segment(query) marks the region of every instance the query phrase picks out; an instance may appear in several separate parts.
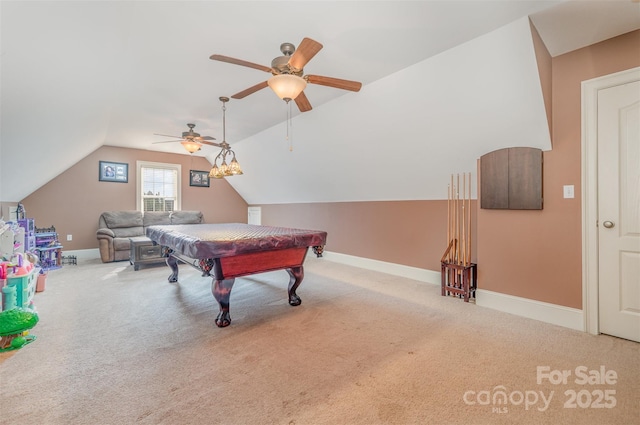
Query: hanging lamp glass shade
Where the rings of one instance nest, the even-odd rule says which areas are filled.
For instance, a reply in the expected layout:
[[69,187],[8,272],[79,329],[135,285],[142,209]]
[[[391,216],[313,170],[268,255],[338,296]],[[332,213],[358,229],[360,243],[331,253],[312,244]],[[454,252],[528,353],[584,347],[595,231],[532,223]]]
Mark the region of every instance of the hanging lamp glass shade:
[[231,174],[229,170],[228,166],[224,158],[219,169],[221,174],[224,176],[230,176]]
[[243,174],[243,172],[239,164],[235,158],[235,155],[234,157],[230,163],[229,166],[230,173],[233,175],[239,175]]
[[210,171],[209,176],[210,178],[214,178],[219,179],[224,177],[220,170],[216,164],[214,164],[214,165]]

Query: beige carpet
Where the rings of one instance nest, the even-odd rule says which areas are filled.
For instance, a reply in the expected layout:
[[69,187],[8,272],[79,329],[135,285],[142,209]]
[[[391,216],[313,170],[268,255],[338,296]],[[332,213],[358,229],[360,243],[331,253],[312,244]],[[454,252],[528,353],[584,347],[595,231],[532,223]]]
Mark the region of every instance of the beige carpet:
[[[436,286],[308,257],[305,269],[305,279],[298,291],[304,302],[297,308],[286,303],[287,273],[280,271],[237,279],[231,297],[232,326],[220,330],[213,324],[218,307],[210,292],[210,279],[187,265],[180,266],[180,283],[168,284],[169,268],[163,265],[143,267],[137,272],[126,262],[102,264],[93,259],[50,272],[45,291],[35,296],[40,322],[32,331],[38,340],[19,350],[0,354],[0,424],[471,424],[638,424],[640,420],[640,344],[607,336],[595,336],[482,308],[455,298],[441,297]],[[599,370],[601,366],[617,375],[616,383],[583,384],[575,369]],[[566,383],[537,382],[537,367],[571,371]],[[509,395],[505,404],[492,396],[502,390]]]

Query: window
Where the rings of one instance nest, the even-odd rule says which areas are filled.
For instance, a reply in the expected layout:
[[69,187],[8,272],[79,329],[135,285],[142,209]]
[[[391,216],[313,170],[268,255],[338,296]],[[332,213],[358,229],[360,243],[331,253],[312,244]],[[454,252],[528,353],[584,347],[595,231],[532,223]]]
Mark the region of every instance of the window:
[[181,164],[176,164],[158,163],[141,161],[137,161],[137,209],[141,211],[173,211],[181,209],[181,196],[180,192],[181,184]]

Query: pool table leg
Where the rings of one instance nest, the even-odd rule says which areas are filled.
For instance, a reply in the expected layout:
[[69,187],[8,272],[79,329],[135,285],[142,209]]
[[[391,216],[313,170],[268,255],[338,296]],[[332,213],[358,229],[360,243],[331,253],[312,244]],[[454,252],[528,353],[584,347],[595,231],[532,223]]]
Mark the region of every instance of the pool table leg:
[[286,269],[290,276],[290,280],[288,288],[289,304],[292,306],[297,306],[301,304],[301,298],[296,294],[296,290],[304,278],[304,274],[303,267],[299,266]]
[[168,281],[173,283],[178,281],[178,271],[179,271],[177,259],[169,253],[166,259],[166,261],[167,265],[171,268],[172,272],[170,276],[168,277]]
[[220,311],[215,321],[218,327],[225,327],[230,325],[231,321],[229,310],[229,306],[230,294],[236,278],[230,278],[219,280],[214,278],[212,282],[212,291],[214,298],[219,302]]

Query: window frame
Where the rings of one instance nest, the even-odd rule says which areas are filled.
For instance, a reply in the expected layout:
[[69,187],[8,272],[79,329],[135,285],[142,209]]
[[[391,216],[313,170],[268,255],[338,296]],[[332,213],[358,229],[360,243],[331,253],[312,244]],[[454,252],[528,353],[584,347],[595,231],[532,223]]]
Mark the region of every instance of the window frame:
[[144,212],[143,210],[142,193],[142,168],[153,168],[170,169],[175,170],[177,174],[176,189],[176,199],[174,209],[174,211],[181,211],[182,185],[182,168],[181,164],[142,161],[138,160],[136,164],[136,210]]

